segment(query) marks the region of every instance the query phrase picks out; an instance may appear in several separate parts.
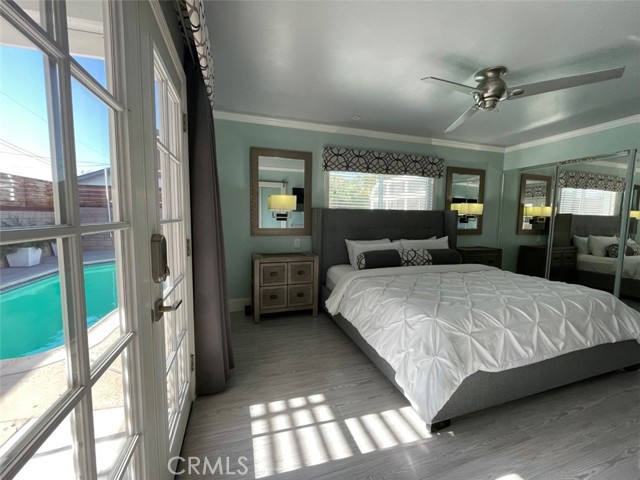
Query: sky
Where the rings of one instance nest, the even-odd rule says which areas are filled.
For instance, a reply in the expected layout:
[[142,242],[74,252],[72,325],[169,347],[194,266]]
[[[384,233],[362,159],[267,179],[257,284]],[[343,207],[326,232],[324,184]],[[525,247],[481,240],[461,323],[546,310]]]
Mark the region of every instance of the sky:
[[[44,57],[38,50],[16,46],[0,45],[0,172],[47,180],[52,180],[50,141],[45,82]],[[108,107],[72,78],[72,93],[76,158],[77,171],[79,175],[108,167],[110,163]],[[106,86],[105,63],[103,59],[73,56],[101,85]]]

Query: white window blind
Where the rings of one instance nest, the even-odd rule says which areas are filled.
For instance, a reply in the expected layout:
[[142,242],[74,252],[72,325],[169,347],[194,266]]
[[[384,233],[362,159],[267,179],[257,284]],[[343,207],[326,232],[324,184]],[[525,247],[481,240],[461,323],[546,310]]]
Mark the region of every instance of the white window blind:
[[433,210],[435,178],[403,175],[390,175],[336,171],[329,171],[329,208],[378,209],[403,210]]
[[609,216],[614,215],[617,197],[621,193],[617,192],[591,189],[562,188],[561,193],[559,213],[570,213],[584,215],[598,215]]

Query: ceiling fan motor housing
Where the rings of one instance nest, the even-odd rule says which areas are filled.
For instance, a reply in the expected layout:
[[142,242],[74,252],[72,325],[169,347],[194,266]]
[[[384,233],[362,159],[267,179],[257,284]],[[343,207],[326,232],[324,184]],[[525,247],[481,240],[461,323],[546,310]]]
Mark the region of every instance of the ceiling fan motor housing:
[[507,74],[508,69],[502,65],[497,67],[491,67],[480,71],[475,74],[475,79],[478,84],[477,88],[482,93],[475,93],[474,97],[479,108],[485,111],[491,111],[495,109],[498,103],[505,93],[506,89],[506,84],[501,77]]

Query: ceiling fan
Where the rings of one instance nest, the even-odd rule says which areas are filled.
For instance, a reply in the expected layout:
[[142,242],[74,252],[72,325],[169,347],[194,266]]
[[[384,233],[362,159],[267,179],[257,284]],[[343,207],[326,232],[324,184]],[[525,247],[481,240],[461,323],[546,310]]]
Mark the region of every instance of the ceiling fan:
[[479,110],[486,111],[494,111],[499,101],[522,98],[548,92],[619,78],[624,74],[625,66],[599,71],[512,87],[508,87],[502,78],[507,74],[508,70],[505,66],[496,66],[483,69],[476,73],[474,78],[478,85],[474,87],[435,77],[425,77],[420,80],[441,82],[455,89],[460,92],[472,95],[475,103],[446,129],[445,134],[457,128]]

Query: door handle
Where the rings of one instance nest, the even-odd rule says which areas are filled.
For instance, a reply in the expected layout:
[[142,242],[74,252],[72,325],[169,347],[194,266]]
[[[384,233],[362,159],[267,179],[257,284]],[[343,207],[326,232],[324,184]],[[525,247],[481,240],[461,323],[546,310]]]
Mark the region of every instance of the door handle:
[[178,300],[169,306],[164,306],[162,297],[155,302],[154,307],[154,321],[159,321],[163,316],[165,312],[170,312],[175,311],[179,308],[182,303],[182,299]]
[[152,279],[156,283],[163,283],[170,274],[168,264],[167,242],[165,237],[160,234],[153,234],[151,240]]

